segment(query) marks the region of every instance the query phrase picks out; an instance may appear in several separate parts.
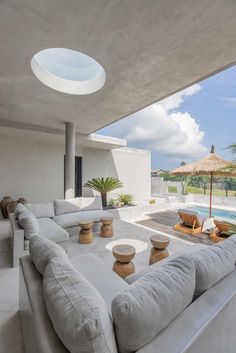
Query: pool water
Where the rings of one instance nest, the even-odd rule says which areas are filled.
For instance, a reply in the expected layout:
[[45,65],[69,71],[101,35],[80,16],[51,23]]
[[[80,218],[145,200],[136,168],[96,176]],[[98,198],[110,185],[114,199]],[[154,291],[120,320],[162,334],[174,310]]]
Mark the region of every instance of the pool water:
[[[227,219],[230,220],[235,220],[236,222],[236,212],[221,209],[213,208],[212,210],[212,214],[214,217]],[[194,211],[199,213],[201,216],[208,217],[209,213],[209,208],[200,206],[190,206],[192,207],[188,207],[188,210]]]

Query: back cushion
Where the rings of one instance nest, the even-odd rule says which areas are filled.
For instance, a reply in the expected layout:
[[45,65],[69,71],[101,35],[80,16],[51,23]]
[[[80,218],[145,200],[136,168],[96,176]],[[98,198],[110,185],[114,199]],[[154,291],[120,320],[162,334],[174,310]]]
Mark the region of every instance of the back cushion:
[[52,202],[47,202],[49,203],[45,203],[29,204],[30,203],[25,204],[26,208],[37,218],[52,218],[55,216],[54,207],[54,203]]
[[68,350],[72,353],[117,353],[117,349],[114,335],[112,319],[108,309],[103,299],[94,287],[66,261],[65,263],[55,258],[48,263],[43,278],[43,284],[44,298],[48,312],[55,330],[58,336]]
[[216,245],[210,246],[195,253],[191,255],[195,263],[196,271],[196,280],[195,297],[200,295],[209,288],[211,287],[232,271],[235,267],[236,255],[236,243],[230,240],[226,240]]
[[15,218],[18,219],[19,213],[22,211],[26,210],[26,208],[22,203],[18,203],[15,208],[14,215],[15,213]]
[[65,261],[67,258],[67,256],[64,249],[59,245],[52,241],[44,237],[39,236],[35,236],[31,238],[29,245],[29,250],[32,262],[33,262],[39,273],[40,272],[42,276],[48,263],[52,258],[56,257],[61,259],[61,261]]
[[24,210],[20,212],[18,216],[18,222],[20,226],[24,229],[24,237],[29,240],[33,237],[33,236],[38,235],[39,229],[39,225],[37,220],[33,214],[27,210]]
[[55,214],[56,216],[59,215],[81,211],[81,198],[78,197],[78,198],[63,200],[58,200],[58,199],[54,201],[55,209]]
[[118,344],[119,352],[124,353],[134,352],[138,350],[149,342],[191,303],[195,287],[195,269],[194,264],[190,257],[181,256],[172,260],[149,274],[142,277],[114,298],[112,304],[112,312],[115,325],[116,336]]
[[102,203],[101,198],[100,196],[97,196],[93,197],[82,197],[81,200],[81,210],[85,211],[92,210],[102,210]]

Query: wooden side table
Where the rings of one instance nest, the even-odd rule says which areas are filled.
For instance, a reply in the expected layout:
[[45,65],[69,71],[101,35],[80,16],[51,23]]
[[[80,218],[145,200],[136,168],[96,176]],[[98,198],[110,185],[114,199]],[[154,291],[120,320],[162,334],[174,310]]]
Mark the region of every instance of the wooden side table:
[[111,218],[105,218],[101,219],[101,221],[102,223],[100,231],[100,236],[104,238],[112,237],[113,235],[113,226],[112,228],[113,219]]
[[170,239],[167,237],[162,235],[156,234],[150,237],[151,242],[153,246],[150,253],[149,261],[149,265],[151,265],[169,256],[169,253],[167,249],[166,249],[168,246],[170,242]]
[[79,223],[80,229],[81,227],[79,234],[79,243],[83,244],[87,244],[93,242],[93,233],[92,229],[93,223],[92,221],[84,221]]
[[131,274],[135,272],[135,268],[133,262],[131,261],[134,257],[136,253],[136,249],[132,246],[131,245],[121,244],[122,245],[117,245],[112,248],[112,253],[116,260],[114,263],[113,267],[113,271],[117,273],[120,277],[124,278]]

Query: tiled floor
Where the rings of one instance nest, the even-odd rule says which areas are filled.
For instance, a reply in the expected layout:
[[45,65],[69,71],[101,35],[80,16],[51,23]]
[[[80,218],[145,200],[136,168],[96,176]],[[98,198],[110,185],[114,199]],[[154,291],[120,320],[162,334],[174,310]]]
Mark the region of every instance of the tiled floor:
[[[10,252],[10,240],[8,232],[9,226],[8,221],[0,220],[0,353],[23,353],[23,344],[21,339],[19,318],[18,309],[18,269],[11,269]],[[103,261],[111,268],[114,261],[111,250],[112,246],[117,242],[128,242],[135,246],[137,251],[134,261],[136,272],[147,266],[151,246],[149,241],[150,235],[155,232],[145,227],[127,222],[118,220],[114,222],[114,235],[112,238],[104,239],[96,235],[93,243],[85,245],[79,244],[77,237],[71,238],[70,237],[68,255],[72,263],[75,258],[83,253],[93,253]],[[169,248],[170,255],[175,252],[180,252],[190,246],[194,245],[190,242],[170,236],[171,241]]]

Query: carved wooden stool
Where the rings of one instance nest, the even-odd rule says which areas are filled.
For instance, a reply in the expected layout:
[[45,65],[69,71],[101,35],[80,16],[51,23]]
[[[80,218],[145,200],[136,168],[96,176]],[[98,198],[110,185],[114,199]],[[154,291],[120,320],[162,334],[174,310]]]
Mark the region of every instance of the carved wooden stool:
[[151,242],[153,246],[150,253],[149,261],[149,265],[153,264],[169,256],[169,253],[167,249],[166,249],[168,246],[170,242],[170,239],[167,237],[162,235],[156,234],[150,237]]
[[113,226],[112,228],[113,219],[111,218],[105,218],[101,219],[101,221],[102,223],[100,231],[100,236],[104,238],[112,237],[113,235]]
[[93,242],[93,233],[92,229],[93,223],[92,221],[84,221],[79,223],[80,229],[81,227],[79,234],[79,243],[83,244],[87,244]]
[[136,249],[133,246],[124,244],[120,244],[113,247],[112,250],[113,256],[114,256],[116,260],[114,263],[113,267],[113,271],[117,273],[120,277],[124,278],[131,274],[135,272],[135,268],[133,262],[131,261],[134,257],[136,253]]

